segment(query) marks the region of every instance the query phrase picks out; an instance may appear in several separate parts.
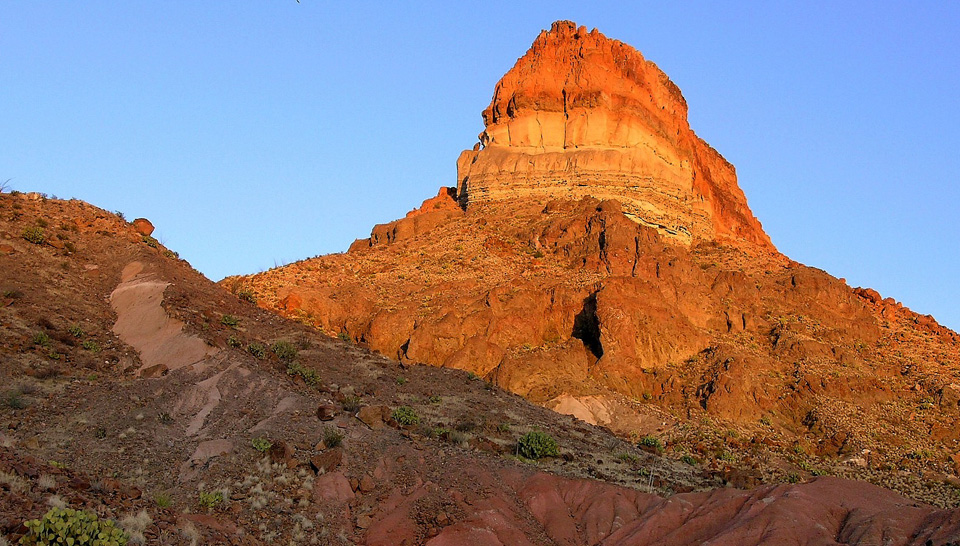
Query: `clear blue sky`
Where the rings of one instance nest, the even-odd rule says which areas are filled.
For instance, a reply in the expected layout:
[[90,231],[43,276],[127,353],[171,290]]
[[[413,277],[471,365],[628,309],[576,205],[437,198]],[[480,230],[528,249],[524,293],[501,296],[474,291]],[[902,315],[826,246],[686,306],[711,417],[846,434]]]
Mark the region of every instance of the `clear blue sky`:
[[164,2],[21,2],[0,3],[0,181],[10,178],[13,188],[77,198],[156,223],[158,237],[215,281],[228,274],[253,272],[296,259],[343,250],[375,224],[393,220],[455,180],[456,155],[474,144],[496,81],[554,19],[570,19],[637,47],[679,85],[688,101],[692,128],[737,166],[741,184],[754,211],[780,250],[795,259],[895,298],[960,330],[960,185],[960,2],[754,2],[731,8],[722,3],[652,2],[324,2],[311,0]]

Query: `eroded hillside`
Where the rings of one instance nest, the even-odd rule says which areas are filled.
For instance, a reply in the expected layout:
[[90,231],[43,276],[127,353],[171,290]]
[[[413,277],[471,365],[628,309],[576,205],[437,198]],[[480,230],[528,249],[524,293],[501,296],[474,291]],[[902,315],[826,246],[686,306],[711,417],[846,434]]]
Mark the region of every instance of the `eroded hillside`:
[[777,252],[747,206],[732,166],[693,133],[686,121],[686,101],[663,73],[629,46],[564,21],[544,32],[495,88],[478,146],[459,158],[457,188],[446,188],[402,219],[374,228],[369,238],[356,241],[348,253],[313,258],[255,275],[222,280],[231,291],[254,293],[260,306],[362,344],[394,360],[465,370],[539,404],[611,428],[624,439],[662,442],[673,458],[687,457],[741,484],[792,481],[822,474],[858,477],[946,507],[956,505],[960,463],[960,430],[954,425],[960,411],[960,336],[870,289],[854,288],[821,270],[797,263]]

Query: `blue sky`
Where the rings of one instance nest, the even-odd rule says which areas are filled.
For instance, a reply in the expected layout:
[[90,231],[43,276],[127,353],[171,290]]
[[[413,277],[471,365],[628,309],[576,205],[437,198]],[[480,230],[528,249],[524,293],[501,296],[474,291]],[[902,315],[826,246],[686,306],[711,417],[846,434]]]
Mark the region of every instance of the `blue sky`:
[[269,2],[3,2],[0,6],[0,181],[10,178],[13,189],[74,197],[155,222],[158,237],[215,281],[228,274],[253,272],[309,256],[341,251],[376,224],[393,220],[455,180],[456,155],[474,144],[496,81],[555,19],[570,19],[635,46],[673,78],[688,99],[692,128],[734,164],[752,209],[782,253],[860,286],[869,286],[960,330],[960,222],[957,211],[960,200],[960,2],[754,2],[732,7],[718,3],[658,2],[524,2],[348,3],[278,0]]

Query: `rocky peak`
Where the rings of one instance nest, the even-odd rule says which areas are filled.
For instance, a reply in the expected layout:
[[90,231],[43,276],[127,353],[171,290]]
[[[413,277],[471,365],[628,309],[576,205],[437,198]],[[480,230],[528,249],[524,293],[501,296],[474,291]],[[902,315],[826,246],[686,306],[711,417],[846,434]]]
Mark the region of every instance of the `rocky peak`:
[[527,53],[497,83],[491,103],[483,112],[485,129],[479,136],[481,146],[461,154],[458,164],[458,196],[463,206],[486,201],[591,197],[621,201],[625,211],[635,222],[654,227],[673,241],[687,245],[697,239],[710,240],[721,239],[773,249],[772,243],[750,210],[736,180],[735,168],[692,131],[687,121],[687,105],[677,86],[655,65],[630,46],[568,21],[559,21],[538,36]]

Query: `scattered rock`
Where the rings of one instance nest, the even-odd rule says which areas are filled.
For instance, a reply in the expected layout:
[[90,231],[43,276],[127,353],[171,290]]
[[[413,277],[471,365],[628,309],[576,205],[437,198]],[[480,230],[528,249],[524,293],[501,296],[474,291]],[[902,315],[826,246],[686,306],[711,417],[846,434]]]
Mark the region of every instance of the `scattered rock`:
[[940,405],[945,409],[957,409],[960,404],[960,384],[952,383],[943,387],[940,399]]
[[268,452],[270,459],[273,464],[282,464],[292,468],[298,465],[294,457],[295,451],[293,447],[283,440],[276,440],[271,445]]
[[390,411],[388,407],[380,405],[375,405],[371,406],[365,406],[358,411],[357,418],[372,429],[376,429],[383,428],[387,419],[389,419]]
[[334,419],[338,412],[338,408],[331,404],[321,404],[317,410],[317,417],[322,421],[329,421]]
[[364,493],[368,493],[374,490],[376,486],[376,484],[374,480],[369,474],[365,474],[360,480],[358,487],[360,492]]
[[318,476],[314,481],[313,492],[313,499],[316,501],[323,501],[344,502],[353,499],[355,495],[350,485],[350,482],[342,472],[332,472]]
[[144,236],[149,236],[153,233],[155,228],[152,223],[148,220],[144,218],[136,218],[132,223],[135,230],[140,234]]
[[310,464],[315,473],[320,474],[330,473],[339,466],[343,458],[343,451],[339,448],[335,448],[313,456],[310,460]]

